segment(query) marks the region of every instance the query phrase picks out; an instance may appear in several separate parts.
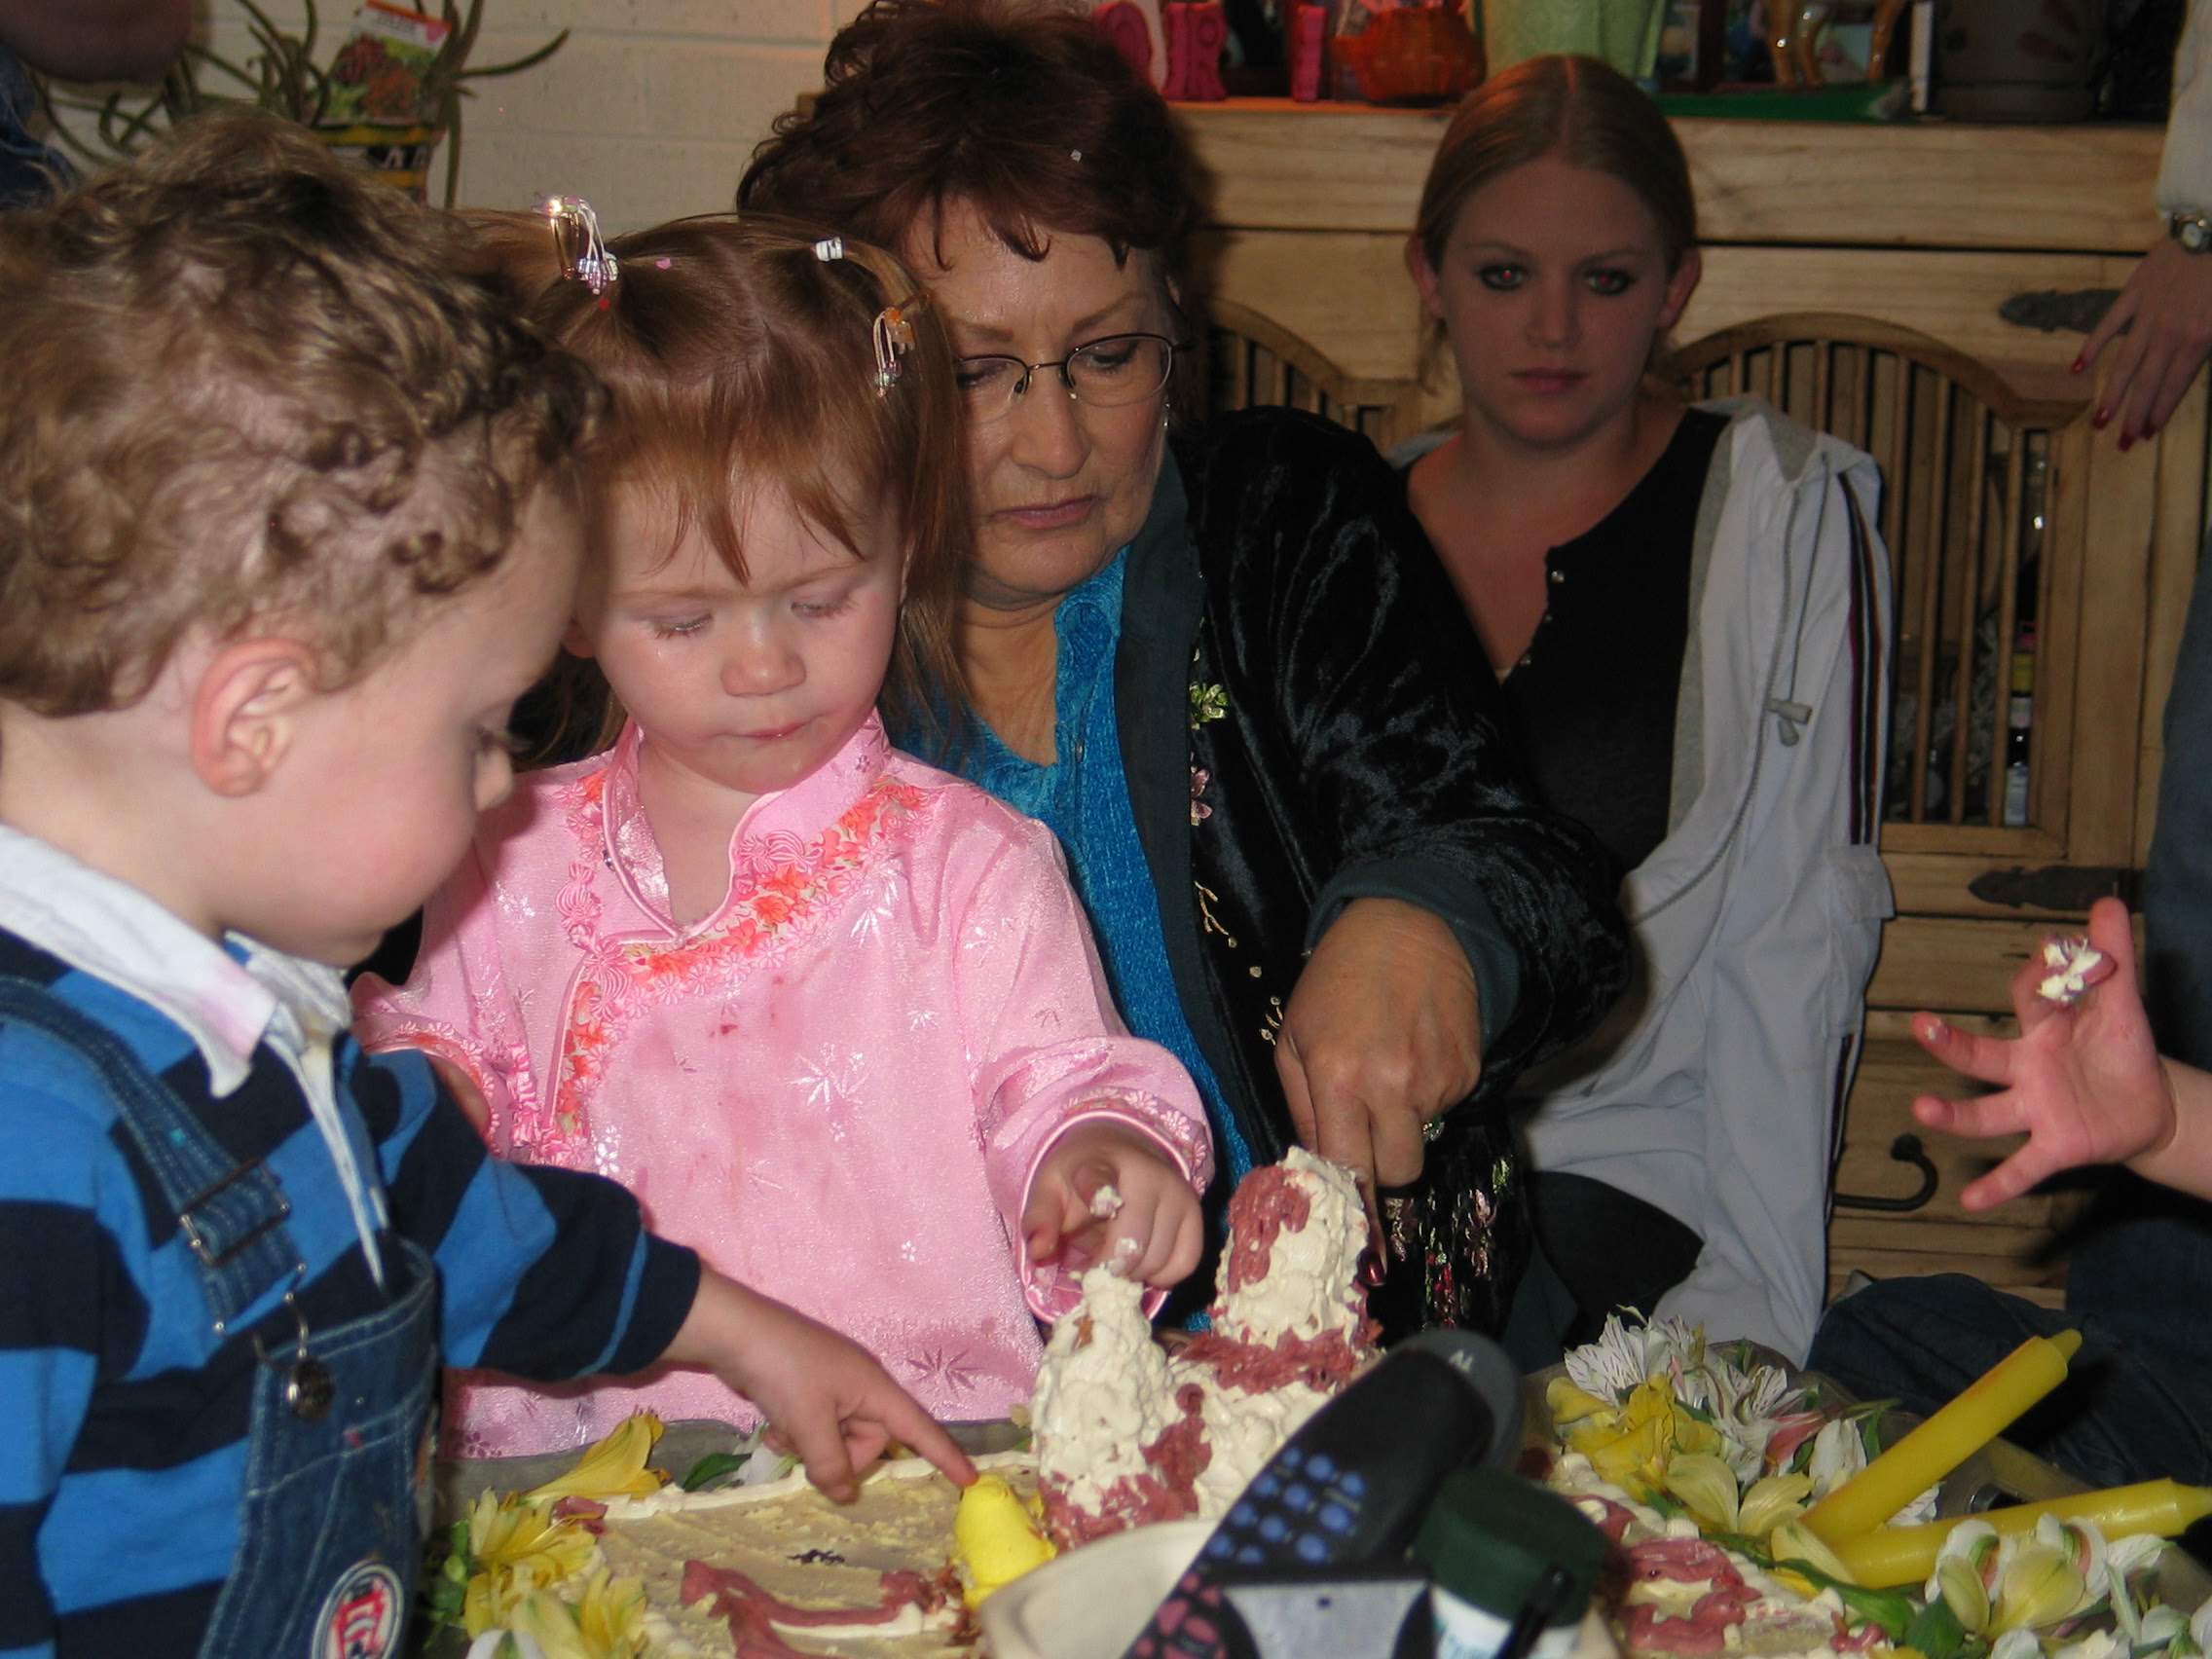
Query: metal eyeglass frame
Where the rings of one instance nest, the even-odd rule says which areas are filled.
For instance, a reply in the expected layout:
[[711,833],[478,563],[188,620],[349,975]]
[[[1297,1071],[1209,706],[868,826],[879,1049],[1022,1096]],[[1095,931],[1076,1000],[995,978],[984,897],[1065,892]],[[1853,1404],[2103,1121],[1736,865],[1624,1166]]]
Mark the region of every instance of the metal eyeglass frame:
[[[1007,353],[976,353],[959,356],[957,363],[963,366],[974,363],[999,363],[1014,365],[1020,371],[1003,406],[987,413],[970,412],[970,418],[980,424],[994,423],[1010,414],[1024,398],[1037,372],[1056,368],[1072,401],[1088,408],[1129,408],[1166,387],[1172,379],[1176,354],[1191,350],[1191,345],[1153,331],[1129,331],[1105,336],[1080,345],[1060,359],[1029,362]],[[1153,341],[1167,350],[1166,365],[1158,384],[1122,402],[1098,404],[1088,398],[1078,387],[1070,368],[1075,359],[1099,349],[1129,341]]]

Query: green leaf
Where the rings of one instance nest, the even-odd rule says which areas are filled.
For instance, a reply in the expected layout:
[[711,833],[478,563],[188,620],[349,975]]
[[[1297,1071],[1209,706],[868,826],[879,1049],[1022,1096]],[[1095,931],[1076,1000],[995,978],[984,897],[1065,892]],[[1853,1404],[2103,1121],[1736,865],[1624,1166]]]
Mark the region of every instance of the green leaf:
[[699,1491],[741,1470],[749,1459],[750,1453],[716,1452],[706,1455],[695,1462],[679,1483],[682,1491],[689,1493]]
[[1911,1601],[1900,1592],[1870,1589],[1842,1581],[1800,1558],[1776,1561],[1775,1567],[1797,1572],[1817,1586],[1834,1590],[1847,1609],[1863,1621],[1878,1625],[1895,1644],[1903,1637],[1915,1614]]
[[1660,1489],[1652,1488],[1639,1492],[1638,1495],[1646,1505],[1665,1518],[1671,1519],[1678,1517],[1691,1516],[1691,1511],[1672,1494]]
[[1912,1647],[1929,1659],[1955,1659],[1967,1643],[1967,1634],[1961,1622],[1947,1602],[1939,1598],[1928,1603],[1913,1618],[1905,1632],[1903,1645]]

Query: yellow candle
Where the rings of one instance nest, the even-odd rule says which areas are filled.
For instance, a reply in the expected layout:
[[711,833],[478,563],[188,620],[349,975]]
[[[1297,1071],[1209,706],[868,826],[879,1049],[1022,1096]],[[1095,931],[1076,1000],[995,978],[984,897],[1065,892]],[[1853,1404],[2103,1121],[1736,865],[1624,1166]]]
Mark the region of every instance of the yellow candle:
[[2051,1339],[2033,1337],[1806,1514],[1802,1524],[1832,1548],[1882,1524],[1929,1487],[1939,1481],[2056,1386],[2081,1340],[2079,1331],[2066,1331]]
[[1878,1588],[1923,1581],[1932,1570],[1948,1531],[1967,1519],[1988,1521],[2002,1535],[2031,1531],[2044,1514],[2096,1523],[2108,1539],[2147,1534],[2173,1538],[2212,1512],[2212,1488],[2183,1486],[2171,1480],[2159,1480],[2034,1503],[1990,1510],[1978,1516],[1964,1516],[1908,1528],[1877,1528],[1833,1546],[1859,1584]]

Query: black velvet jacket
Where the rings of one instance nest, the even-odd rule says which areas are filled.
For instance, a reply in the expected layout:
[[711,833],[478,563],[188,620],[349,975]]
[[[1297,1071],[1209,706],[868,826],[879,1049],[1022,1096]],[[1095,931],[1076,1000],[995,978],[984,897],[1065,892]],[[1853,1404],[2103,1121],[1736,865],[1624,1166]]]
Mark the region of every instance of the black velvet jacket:
[[1316,418],[1276,409],[1224,416],[1174,448],[1127,562],[1116,691],[1124,758],[1139,834],[1160,894],[1168,955],[1183,1008],[1258,1161],[1274,1160],[1294,1139],[1272,1047],[1304,956],[1346,902],[1370,895],[1410,900],[1452,926],[1477,976],[1485,1030],[1483,1079],[1430,1152],[1422,1184],[1389,1206],[1396,1263],[1377,1306],[1393,1331],[1437,1321],[1495,1329],[1527,1236],[1500,1103],[1515,1074],[1590,1030],[1626,982],[1628,938],[1615,902],[1619,874],[1586,830],[1533,804],[1506,737],[1494,681],[1456,596],[1406,503],[1402,483],[1364,438]]

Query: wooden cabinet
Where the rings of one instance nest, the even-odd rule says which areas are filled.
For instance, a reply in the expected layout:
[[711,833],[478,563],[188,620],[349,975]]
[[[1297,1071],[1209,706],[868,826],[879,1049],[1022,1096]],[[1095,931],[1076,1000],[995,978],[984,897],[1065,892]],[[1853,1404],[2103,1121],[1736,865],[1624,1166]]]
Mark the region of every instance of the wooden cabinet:
[[[2048,1301],[2064,1282],[2053,1238],[2080,1201],[2078,1193],[2031,1197],[1989,1217],[1966,1217],[1954,1195],[1991,1154],[1931,1139],[1935,1196],[1910,1210],[1865,1209],[1848,1200],[1908,1197],[1924,1184],[1919,1168],[1891,1157],[1915,1093],[1943,1084],[1905,1030],[1910,1010],[1934,1007],[1969,1024],[2005,1015],[2009,977],[2047,931],[2081,915],[2097,892],[2128,889],[2148,844],[2159,756],[2159,719],[2200,538],[2207,438],[2203,380],[2160,437],[2126,454],[2088,426],[2092,387],[2068,370],[2083,337],[2007,322],[1998,308],[2020,293],[2119,287],[2151,233],[2160,134],[2156,129],[1862,126],[1697,120],[1677,124],[1698,187],[1705,276],[1673,340],[1672,370],[1697,394],[1749,389],[1871,451],[1884,467],[1883,528],[1896,572],[1896,682],[1883,850],[1899,901],[1873,983],[1867,1047],[1846,1124],[1832,1234],[1834,1275],[1961,1269]],[[1443,115],[1259,100],[1178,109],[1211,180],[1212,223],[1200,245],[1208,307],[1209,382],[1218,404],[1296,403],[1358,426],[1385,445],[1454,413],[1449,356],[1428,353],[1401,250]],[[2026,784],[2007,775],[2009,711],[2015,691],[2031,699]]]

